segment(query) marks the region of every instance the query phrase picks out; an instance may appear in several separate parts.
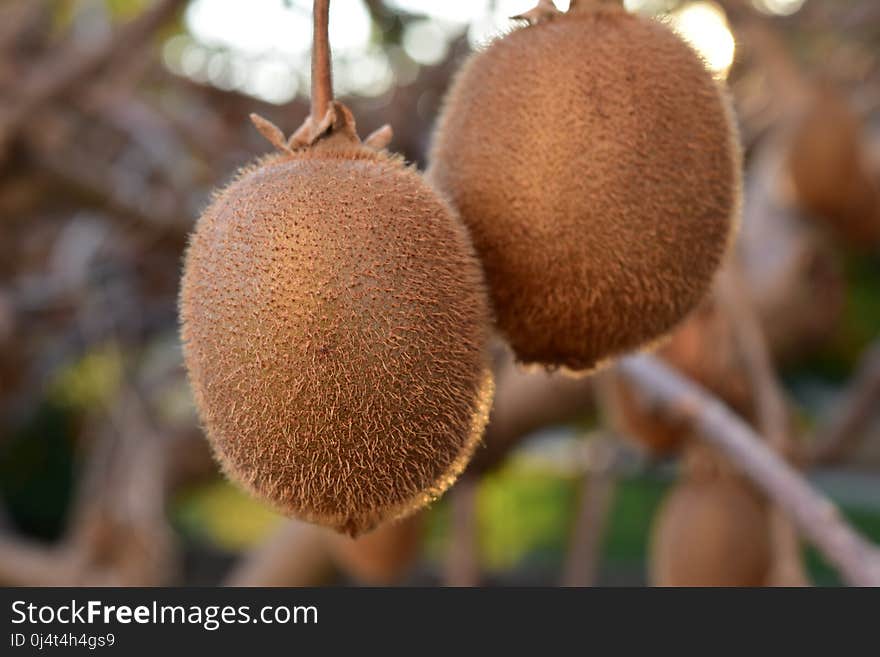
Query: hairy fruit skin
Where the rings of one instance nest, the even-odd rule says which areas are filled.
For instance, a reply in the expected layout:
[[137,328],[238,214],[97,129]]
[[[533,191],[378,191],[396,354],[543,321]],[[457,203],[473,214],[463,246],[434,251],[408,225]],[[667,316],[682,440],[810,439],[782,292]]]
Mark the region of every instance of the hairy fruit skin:
[[180,301],[184,356],[200,416],[217,457],[227,475],[288,515],[357,535],[386,520],[406,516],[441,494],[464,468],[486,425],[493,385],[487,353],[490,317],[482,274],[464,227],[417,173],[396,158],[330,137],[308,148],[270,156],[247,169],[213,201],[198,222],[186,256]]
[[730,241],[740,206],[740,152],[731,112],[720,88],[692,49],[662,24],[626,13],[622,8],[600,5],[544,20],[513,32],[473,56],[458,75],[446,99],[431,150],[428,178],[446,195],[468,225],[485,269],[498,327],[521,361],[584,371],[607,359],[651,342],[674,327],[703,297]]

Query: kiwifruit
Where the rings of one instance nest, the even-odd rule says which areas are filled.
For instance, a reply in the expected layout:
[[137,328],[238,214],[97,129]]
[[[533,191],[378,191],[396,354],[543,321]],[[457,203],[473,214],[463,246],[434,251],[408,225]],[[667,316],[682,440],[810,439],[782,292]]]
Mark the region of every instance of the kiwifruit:
[[397,583],[408,574],[419,554],[423,532],[423,513],[417,513],[400,521],[382,524],[370,532],[354,539],[338,534],[333,534],[327,537],[330,551],[338,567],[348,575],[358,582],[370,585],[388,585]]
[[279,151],[247,167],[213,201],[198,220],[186,254],[179,304],[185,361],[199,413],[219,462],[230,477],[285,513],[355,535],[420,508],[443,492],[464,468],[486,425],[493,385],[488,353],[490,313],[482,272],[465,229],[451,209],[414,170],[382,149],[390,139],[390,129],[382,129],[361,144],[349,109],[332,99],[326,34],[327,2],[316,2],[316,36],[313,61],[312,115],[289,140],[267,120],[253,116],[255,124]]
[[819,218],[824,219],[839,238],[853,246],[864,248],[880,243],[880,185],[874,176],[865,147],[867,138],[859,119],[847,102],[836,89],[826,83],[816,89],[811,102],[794,131],[788,152],[788,165],[797,201],[805,210]]
[[740,146],[728,100],[698,55],[665,25],[594,0],[561,15],[546,1],[528,15],[532,24],[507,34],[470,58],[455,79],[445,100],[430,152],[428,178],[456,207],[470,230],[485,269],[498,326],[521,361],[582,370],[594,367],[599,361],[645,344],[673,328],[702,299],[729,243],[740,207]]
[[[713,297],[705,300],[673,333],[668,341],[658,350],[657,355],[672,367],[707,389],[748,420],[754,415],[753,402],[741,357],[726,310]],[[611,375],[605,394],[613,425],[624,436],[633,438],[654,453],[663,454],[678,450],[689,437],[688,424],[646,404],[622,377]]]
[[772,562],[770,531],[766,504],[744,480],[736,476],[692,477],[685,476],[666,496],[654,520],[650,544],[650,579],[654,586],[759,586],[765,584]]

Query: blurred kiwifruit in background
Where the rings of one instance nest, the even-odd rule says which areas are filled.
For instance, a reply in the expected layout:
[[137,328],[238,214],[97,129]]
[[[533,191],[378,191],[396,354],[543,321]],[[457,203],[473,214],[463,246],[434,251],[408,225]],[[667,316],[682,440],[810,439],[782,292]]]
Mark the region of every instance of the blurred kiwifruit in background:
[[[654,519],[650,542],[650,581],[656,586],[764,586],[772,564],[772,553],[767,504],[747,481],[723,465],[718,465],[719,457],[711,456],[712,463],[686,463],[680,480],[667,494]],[[705,454],[693,455],[704,462]]]
[[829,83],[816,85],[812,98],[794,130],[788,154],[788,164],[797,202],[807,211],[818,219],[827,223],[834,235],[850,246],[862,249],[875,248],[880,242],[880,183],[877,172],[873,170],[867,148],[867,136],[860,119],[845,97]]

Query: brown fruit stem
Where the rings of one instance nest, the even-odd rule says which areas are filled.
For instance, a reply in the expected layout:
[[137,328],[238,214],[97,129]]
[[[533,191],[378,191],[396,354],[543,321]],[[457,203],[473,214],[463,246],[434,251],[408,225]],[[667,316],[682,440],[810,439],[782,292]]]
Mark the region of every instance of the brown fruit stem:
[[614,5],[623,7],[623,0],[570,0],[568,12],[582,11],[598,5]]
[[316,125],[320,124],[327,113],[333,100],[331,55],[329,41],[329,0],[314,0],[313,11],[313,17],[314,25],[311,70],[311,121]]
[[[353,143],[361,143],[357,135],[354,118],[349,109],[333,99],[331,54],[329,42],[329,0],[314,0],[313,11],[314,24],[311,69],[311,111],[305,122],[286,140],[281,130],[269,121],[255,114],[251,114],[250,118],[262,135],[280,152],[291,153],[295,150],[313,145],[318,139],[330,133],[340,134]],[[365,146],[377,151],[385,148],[392,140],[392,129],[386,124],[375,131],[363,142]]]

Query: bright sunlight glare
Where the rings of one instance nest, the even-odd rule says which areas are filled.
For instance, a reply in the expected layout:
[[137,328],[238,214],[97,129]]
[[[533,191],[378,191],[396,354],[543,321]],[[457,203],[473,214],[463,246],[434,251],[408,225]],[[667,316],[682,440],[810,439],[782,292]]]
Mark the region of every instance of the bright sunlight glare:
[[[192,0],[184,17],[188,34],[175,36],[166,42],[163,53],[166,66],[175,73],[225,89],[234,89],[279,105],[289,101],[298,94],[308,95],[312,0]],[[412,79],[420,66],[431,66],[445,60],[453,41],[465,33],[471,47],[480,48],[513,27],[510,17],[534,7],[534,0],[385,0],[389,10],[425,17],[407,22],[399,48],[384,49],[374,42],[370,15],[362,0],[331,2],[330,39],[334,57],[336,93],[380,96],[393,86]],[[722,10],[710,1],[691,1],[669,16],[672,26],[698,50],[716,75],[724,77],[734,59],[735,43]],[[788,14],[800,7],[804,0],[751,0],[763,10]],[[670,0],[625,0],[628,10],[651,13],[669,10]],[[570,0],[555,0],[561,10],[567,10]]]
[[773,15],[786,16],[794,14],[803,7],[805,0],[752,0],[753,5],[760,11]]
[[705,2],[692,2],[671,15],[672,27],[699,52],[715,75],[719,77],[726,77],[735,55],[735,40],[728,26],[724,12],[715,3]]

